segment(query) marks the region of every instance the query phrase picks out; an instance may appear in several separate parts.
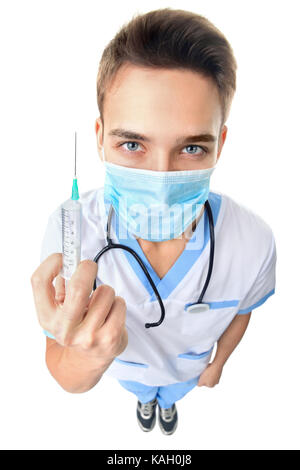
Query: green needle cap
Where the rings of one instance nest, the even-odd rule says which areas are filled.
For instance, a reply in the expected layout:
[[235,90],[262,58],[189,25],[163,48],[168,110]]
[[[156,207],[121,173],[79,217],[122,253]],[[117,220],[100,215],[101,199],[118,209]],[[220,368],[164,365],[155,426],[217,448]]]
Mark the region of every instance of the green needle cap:
[[77,178],[75,178],[73,179],[72,194],[72,198],[70,199],[74,200],[78,200],[79,198],[79,194],[77,182]]

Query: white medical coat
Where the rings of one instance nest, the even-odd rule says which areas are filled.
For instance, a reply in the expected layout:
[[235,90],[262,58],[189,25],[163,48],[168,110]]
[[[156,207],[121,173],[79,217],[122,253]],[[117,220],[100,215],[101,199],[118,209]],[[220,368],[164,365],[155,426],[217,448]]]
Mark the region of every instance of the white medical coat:
[[[155,386],[183,382],[200,375],[209,363],[215,344],[237,314],[247,314],[265,302],[275,291],[276,246],[271,228],[260,217],[225,194],[210,191],[208,198],[212,209],[215,233],[215,250],[213,270],[209,285],[203,299],[210,307],[209,311],[196,314],[188,313],[186,306],[197,301],[204,285],[208,271],[210,244],[208,215],[205,211],[185,249],[162,279],[154,271],[136,239],[131,235],[116,230],[116,215],[113,211],[111,235],[112,240],[131,247],[142,257],[165,305],[165,320],[157,327],[145,328],[145,323],[159,321],[161,310],[150,284],[138,263],[129,252],[119,249],[108,250],[98,261],[97,286],[103,283],[113,286],[116,294],[124,298],[127,306],[126,323],[128,334],[128,346],[110,365],[105,374],[123,380],[132,380]],[[109,205],[104,204],[103,187],[82,193],[80,200],[82,204],[82,238],[81,259],[93,259],[106,244],[106,225]],[[50,215],[42,244],[40,262],[54,252],[62,252],[61,205]],[[53,338],[51,334],[44,330],[45,334]],[[119,227],[124,228],[120,220]]]

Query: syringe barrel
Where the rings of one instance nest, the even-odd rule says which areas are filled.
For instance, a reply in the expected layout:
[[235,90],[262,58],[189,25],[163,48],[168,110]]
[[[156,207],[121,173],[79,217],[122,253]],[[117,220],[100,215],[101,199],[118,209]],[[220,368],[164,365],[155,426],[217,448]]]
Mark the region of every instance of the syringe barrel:
[[63,266],[60,274],[66,281],[66,286],[68,280],[70,280],[72,275],[75,271],[81,259],[81,238],[82,206],[79,200],[74,200],[70,199],[63,204],[61,208],[62,226],[62,234]]

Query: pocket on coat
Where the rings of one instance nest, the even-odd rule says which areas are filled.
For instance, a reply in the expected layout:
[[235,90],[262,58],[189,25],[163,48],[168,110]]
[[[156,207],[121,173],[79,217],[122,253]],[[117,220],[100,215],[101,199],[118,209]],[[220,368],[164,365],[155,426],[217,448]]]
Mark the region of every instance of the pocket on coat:
[[107,370],[108,375],[111,375],[120,380],[124,380],[135,381],[141,382],[145,376],[148,372],[149,368],[148,364],[132,361],[126,361],[117,357],[116,357]]
[[204,371],[208,364],[212,354],[213,345],[209,350],[197,353],[191,352],[187,352],[178,354],[177,359],[177,366],[180,373],[182,377],[182,380],[188,380],[193,378],[199,375]]
[[230,304],[224,306],[225,302],[211,302],[209,310],[197,313],[192,313],[185,309],[182,314],[181,330],[182,334],[197,337],[206,337],[216,338],[220,336],[220,332],[225,330],[232,320],[236,313],[236,301],[228,301],[227,304]]
[[114,360],[119,363],[127,366],[138,367],[147,368],[150,366],[147,364],[141,363],[130,361],[128,361],[122,360],[116,357]]

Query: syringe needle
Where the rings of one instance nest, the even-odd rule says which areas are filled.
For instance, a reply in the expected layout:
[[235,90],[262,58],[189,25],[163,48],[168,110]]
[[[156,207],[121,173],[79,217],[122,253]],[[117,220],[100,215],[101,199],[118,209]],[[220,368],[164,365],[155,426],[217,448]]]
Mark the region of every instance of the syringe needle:
[[77,134],[75,130],[75,171],[74,178],[76,178],[76,165],[77,151],[76,147],[77,141]]

